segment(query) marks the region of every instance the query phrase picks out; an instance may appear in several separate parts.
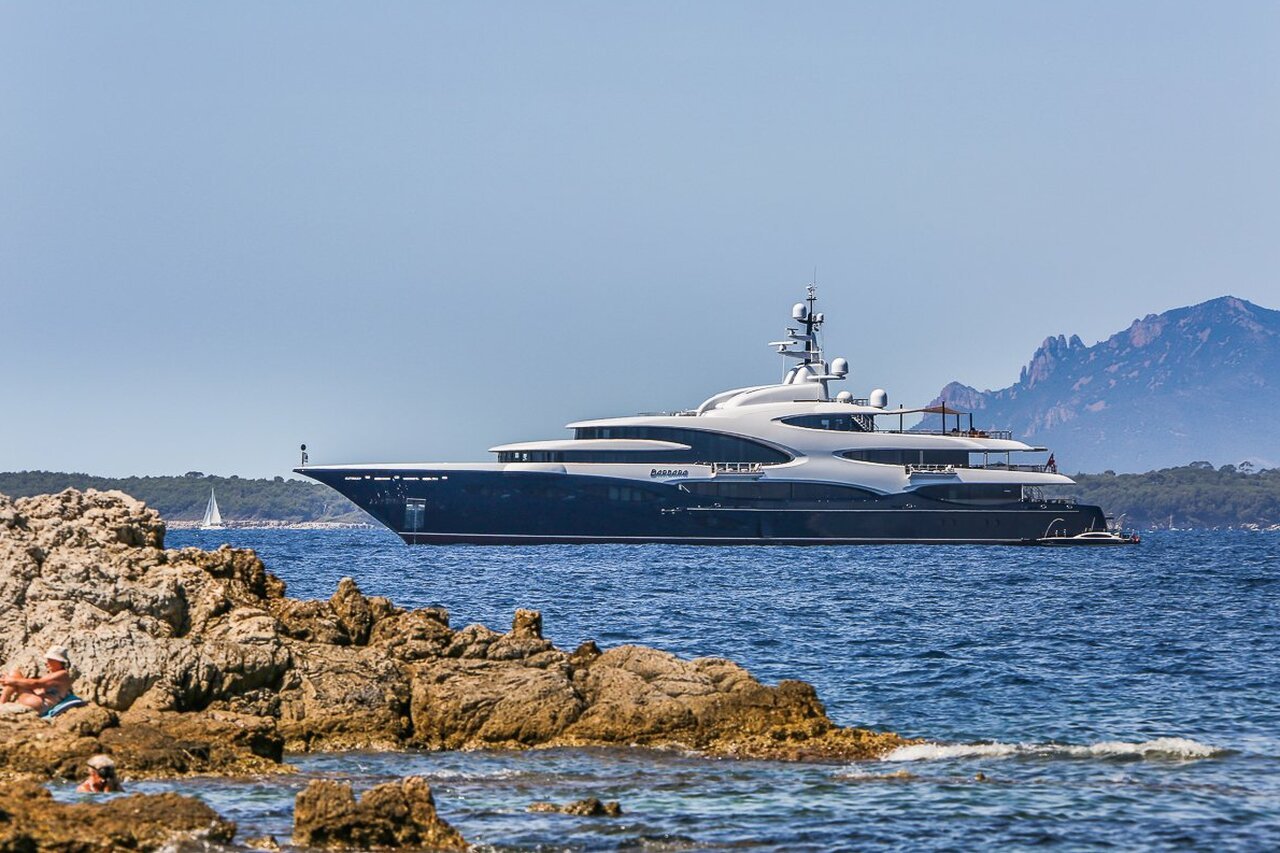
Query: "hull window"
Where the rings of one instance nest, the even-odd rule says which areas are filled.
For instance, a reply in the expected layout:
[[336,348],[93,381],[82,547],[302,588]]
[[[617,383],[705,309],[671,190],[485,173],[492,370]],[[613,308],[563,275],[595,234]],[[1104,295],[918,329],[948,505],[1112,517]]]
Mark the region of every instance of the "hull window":
[[653,500],[657,497],[652,493],[644,490],[623,486],[609,486],[607,493],[608,499],[612,501],[629,502],[637,502]]
[[997,484],[946,484],[925,486],[915,490],[916,494],[938,500],[955,503],[976,504],[1004,504],[1022,501],[1021,485]]

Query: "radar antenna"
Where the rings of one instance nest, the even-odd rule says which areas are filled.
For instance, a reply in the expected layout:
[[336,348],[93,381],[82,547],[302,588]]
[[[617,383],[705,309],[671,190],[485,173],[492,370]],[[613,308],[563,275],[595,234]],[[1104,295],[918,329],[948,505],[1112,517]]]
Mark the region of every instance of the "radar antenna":
[[[840,380],[846,378],[848,370],[847,361],[838,358],[829,369],[823,355],[820,334],[825,318],[823,314],[816,311],[817,292],[816,283],[807,284],[805,302],[797,303],[792,308],[792,319],[803,325],[803,332],[797,327],[785,328],[785,340],[769,342],[782,357],[799,360],[799,364],[786,370],[782,384],[795,384],[809,382],[821,382],[823,387],[823,398],[827,398],[826,383],[830,380]],[[791,349],[796,344],[800,345],[800,349]]]

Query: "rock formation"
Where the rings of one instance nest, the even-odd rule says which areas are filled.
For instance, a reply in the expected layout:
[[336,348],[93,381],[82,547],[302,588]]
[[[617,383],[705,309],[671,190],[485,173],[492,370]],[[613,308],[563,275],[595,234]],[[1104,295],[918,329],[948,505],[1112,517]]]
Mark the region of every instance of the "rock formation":
[[171,793],[147,795],[139,794],[117,797],[98,803],[61,803],[54,801],[48,790],[32,781],[0,782],[0,851],[27,851],[46,850],[69,851],[147,851],[173,847],[180,841],[230,843],[236,831],[236,825],[220,818],[212,809],[195,799]]
[[293,601],[251,550],[163,549],[164,526],[158,514],[120,492],[66,492],[11,501],[0,495],[0,659],[34,672],[43,649],[54,643],[70,647],[76,692],[96,705],[50,724],[26,716],[0,720],[0,770],[69,775],[93,752],[117,753],[124,773],[259,772],[286,750],[419,747],[432,749],[625,744],[690,748],[717,754],[778,758],[864,759],[902,744],[896,735],[838,728],[830,721],[811,686],[794,680],[767,687],[731,661],[713,658],[686,660],[647,647],[625,646],[602,651],[589,641],[570,654],[543,638],[540,613],[520,610],[505,634],[475,624],[455,631],[441,607],[407,611],[380,597],[366,597],[346,578],[328,601]]
[[[931,404],[972,412],[976,428],[1013,430],[1015,438],[1054,449],[1057,463],[1066,471],[1143,471],[1201,460],[1235,464],[1247,459],[1259,467],[1278,466],[1274,423],[1280,412],[1280,312],[1231,297],[1220,298],[1134,320],[1128,328],[1090,346],[1075,335],[1047,337],[1013,384],[1002,389],[981,391],[956,381],[946,385]],[[922,426],[939,428],[940,416],[927,416]],[[947,429],[955,426],[955,417],[948,417]]]
[[49,722],[30,714],[0,716],[0,773],[69,779],[86,777],[88,759],[99,752],[113,755],[127,776],[168,776],[195,773],[239,774],[288,771],[282,763],[283,741],[272,718],[256,718],[213,711],[186,714],[173,712],[131,712],[120,714],[97,705],[69,710]]
[[461,834],[438,816],[429,784],[422,777],[409,777],[401,781],[382,784],[368,790],[358,802],[350,785],[327,780],[314,780],[295,798],[293,844],[305,847],[370,849],[375,848],[406,848],[465,849],[467,845]]
[[622,815],[621,805],[616,801],[603,802],[597,798],[591,797],[561,805],[550,802],[543,801],[532,803],[526,810],[530,812],[549,812],[592,817],[618,817]]

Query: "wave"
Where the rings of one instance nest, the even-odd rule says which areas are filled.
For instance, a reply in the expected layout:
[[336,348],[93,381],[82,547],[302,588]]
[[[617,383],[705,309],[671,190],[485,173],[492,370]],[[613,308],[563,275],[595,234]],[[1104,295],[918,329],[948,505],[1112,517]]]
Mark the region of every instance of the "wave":
[[1163,759],[1202,759],[1224,754],[1226,750],[1183,737],[1164,737],[1142,742],[1105,741],[1087,745],[1075,745],[1044,743],[989,743],[955,744],[923,743],[899,747],[888,754],[883,760],[893,762],[921,761],[976,757],[1104,758]]

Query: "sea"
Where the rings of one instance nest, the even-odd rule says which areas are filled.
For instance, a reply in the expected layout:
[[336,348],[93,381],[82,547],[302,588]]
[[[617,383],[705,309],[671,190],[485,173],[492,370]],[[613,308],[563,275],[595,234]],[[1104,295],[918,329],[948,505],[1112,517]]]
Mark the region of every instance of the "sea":
[[[712,759],[684,752],[626,748],[505,751],[309,754],[289,757],[299,773],[285,777],[137,782],[130,790],[194,793],[239,826],[238,839],[290,836],[293,796],[313,778],[349,779],[359,789],[415,773],[431,780],[440,813],[481,850],[862,850],[870,848],[1280,849],[1280,532],[1155,531],[1135,547],[1063,549],[977,546],[693,547],[658,545],[500,547],[407,547],[386,530],[171,530],[168,546],[253,547],[294,597],[327,598],[344,575],[403,606],[444,605],[455,628],[476,622],[505,631],[518,606],[542,611],[545,635],[565,649],[591,638],[604,647],[639,642],[689,657],[720,656],[740,662],[766,683],[794,677],[814,683],[831,717],[841,724],[891,730],[922,741],[874,761],[830,764]],[[533,801],[566,802],[592,796],[621,802],[621,818],[594,818],[526,812]],[[60,783],[57,797],[77,797]]]

